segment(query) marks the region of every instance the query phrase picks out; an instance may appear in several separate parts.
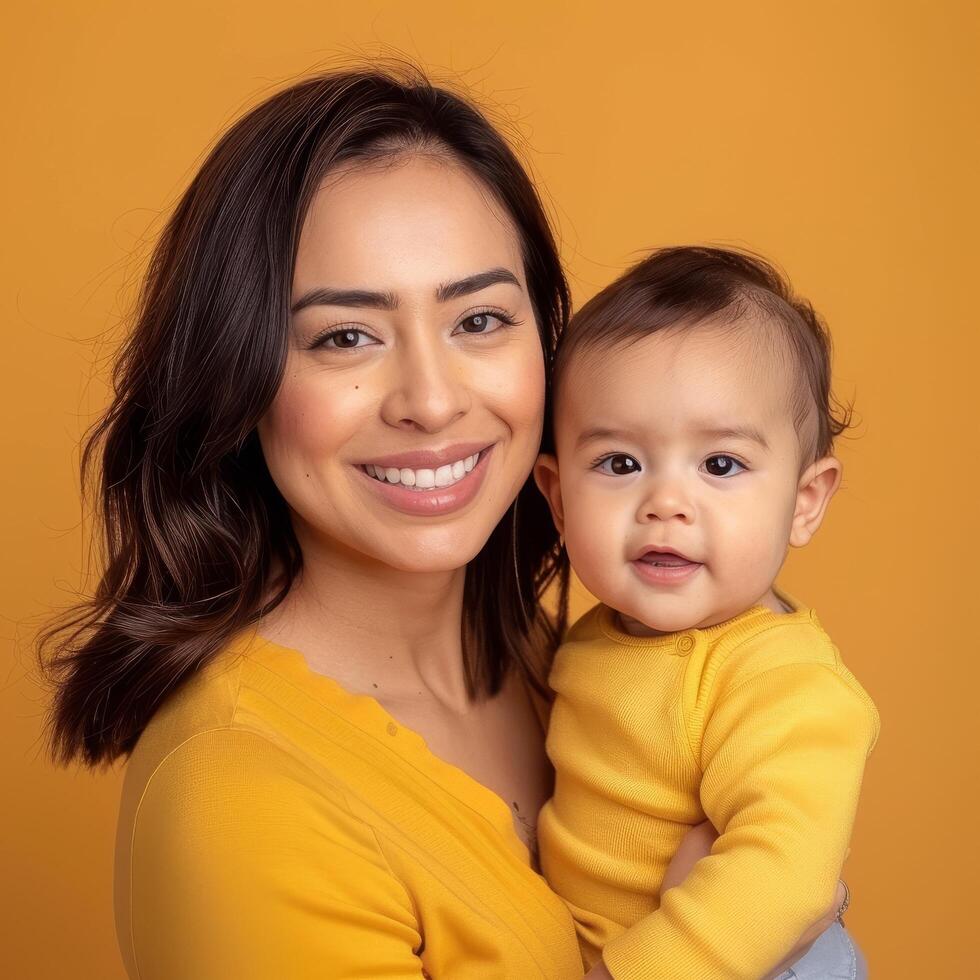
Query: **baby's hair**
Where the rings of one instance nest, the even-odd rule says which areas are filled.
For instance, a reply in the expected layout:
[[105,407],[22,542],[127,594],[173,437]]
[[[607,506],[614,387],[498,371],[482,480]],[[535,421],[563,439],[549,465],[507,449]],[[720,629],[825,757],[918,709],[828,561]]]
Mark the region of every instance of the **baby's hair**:
[[832,452],[833,440],[851,425],[851,408],[838,402],[831,391],[831,337],[824,323],[807,300],[795,295],[788,280],[766,259],[744,250],[703,246],[674,246],[655,250],[595,296],[572,317],[559,342],[553,375],[554,391],[558,395],[561,378],[575,354],[619,348],[663,330],[686,330],[706,323],[746,327],[753,315],[760,320],[761,342],[765,343],[775,328],[798,374],[791,388],[791,407],[804,465]]

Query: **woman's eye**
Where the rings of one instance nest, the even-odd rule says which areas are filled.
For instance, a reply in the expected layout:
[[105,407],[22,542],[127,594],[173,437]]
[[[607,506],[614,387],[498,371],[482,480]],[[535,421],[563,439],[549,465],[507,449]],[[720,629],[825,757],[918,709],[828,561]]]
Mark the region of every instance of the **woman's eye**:
[[602,459],[596,467],[598,471],[617,476],[630,474],[639,472],[641,468],[638,462],[633,458],[625,454],[613,454]]
[[[351,328],[346,328],[331,332],[321,337],[314,343],[313,347],[324,347],[336,349],[351,349],[368,345],[373,339],[363,331]],[[361,343],[362,339],[369,343]]]
[[463,319],[459,325],[465,333],[480,334],[494,332],[501,326],[513,323],[502,315],[485,311],[472,314]]
[[704,466],[706,470],[710,475],[720,477],[727,477],[746,469],[739,461],[730,456],[722,454],[718,454],[710,457],[705,461]]

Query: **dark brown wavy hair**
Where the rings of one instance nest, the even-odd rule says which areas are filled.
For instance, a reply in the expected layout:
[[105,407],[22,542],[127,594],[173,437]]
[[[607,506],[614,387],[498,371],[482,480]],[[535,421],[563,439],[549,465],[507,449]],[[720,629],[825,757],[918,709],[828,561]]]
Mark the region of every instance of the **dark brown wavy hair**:
[[[255,427],[275,396],[284,370],[292,273],[303,219],[324,173],[339,165],[417,149],[444,153],[476,175],[509,213],[521,239],[525,271],[549,377],[558,337],[568,318],[569,294],[549,224],[532,181],[500,133],[470,101],[432,83],[418,69],[402,65],[328,72],[306,77],[248,111],[217,142],[177,205],[155,246],[128,337],[114,366],[112,404],[84,436],[81,462],[83,494],[97,471],[101,578],[94,594],[39,633],[36,650],[55,691],[47,729],[54,760],[106,764],[131,752],[145,726],[167,696],[219,652],[231,637],[282,602],[303,564],[287,507],[267,471]],[[568,568],[543,499],[530,478],[466,571],[462,636],[467,685],[472,698],[494,695],[511,669],[519,669],[544,693],[547,664],[567,620]],[[540,600],[550,584],[558,589],[557,615],[548,615]]]

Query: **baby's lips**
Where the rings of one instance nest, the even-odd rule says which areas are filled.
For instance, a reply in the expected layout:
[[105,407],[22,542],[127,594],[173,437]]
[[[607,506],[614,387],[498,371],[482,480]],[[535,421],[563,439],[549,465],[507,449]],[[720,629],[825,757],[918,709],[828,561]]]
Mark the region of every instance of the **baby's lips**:
[[658,562],[664,564],[676,565],[691,564],[699,564],[699,563],[672,549],[663,549],[649,548],[642,552],[635,560],[644,561],[649,563]]

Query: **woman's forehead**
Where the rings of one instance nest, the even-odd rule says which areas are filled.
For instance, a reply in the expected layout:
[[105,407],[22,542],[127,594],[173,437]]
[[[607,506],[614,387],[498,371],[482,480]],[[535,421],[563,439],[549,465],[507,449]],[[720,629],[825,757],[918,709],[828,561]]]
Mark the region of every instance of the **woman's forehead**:
[[407,293],[434,288],[490,268],[508,268],[523,286],[521,246],[514,224],[476,177],[454,161],[427,153],[378,165],[348,167],[324,180],[312,201],[302,229],[294,274],[293,295],[323,285]]

